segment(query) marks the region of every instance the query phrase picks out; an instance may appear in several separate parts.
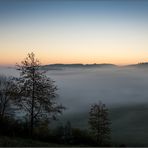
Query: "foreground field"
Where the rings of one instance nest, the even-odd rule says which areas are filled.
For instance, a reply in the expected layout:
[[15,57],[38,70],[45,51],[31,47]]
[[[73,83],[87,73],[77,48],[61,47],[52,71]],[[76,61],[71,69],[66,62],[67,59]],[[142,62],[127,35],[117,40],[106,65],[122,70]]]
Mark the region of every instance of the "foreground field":
[[65,146],[63,145],[51,143],[42,142],[34,140],[28,139],[17,138],[15,137],[16,138],[10,137],[0,137],[0,147],[56,147]]

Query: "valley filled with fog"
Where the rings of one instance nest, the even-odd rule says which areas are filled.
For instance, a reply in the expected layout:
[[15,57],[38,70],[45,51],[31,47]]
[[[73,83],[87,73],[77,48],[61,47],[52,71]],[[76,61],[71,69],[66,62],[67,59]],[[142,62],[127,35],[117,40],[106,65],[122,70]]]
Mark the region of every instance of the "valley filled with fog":
[[[63,104],[66,108],[59,120],[61,124],[69,120],[74,127],[87,128],[88,116],[90,105],[94,103],[98,103],[101,101],[106,104],[109,109],[111,122],[112,122],[112,140],[117,143],[132,144],[147,145],[148,129],[148,68],[119,67],[115,67],[113,68],[66,68],[59,70],[53,70],[47,71],[47,75],[54,81],[58,88],[58,102]],[[0,67],[0,75],[13,76],[19,76],[19,72],[12,68],[8,68]]]

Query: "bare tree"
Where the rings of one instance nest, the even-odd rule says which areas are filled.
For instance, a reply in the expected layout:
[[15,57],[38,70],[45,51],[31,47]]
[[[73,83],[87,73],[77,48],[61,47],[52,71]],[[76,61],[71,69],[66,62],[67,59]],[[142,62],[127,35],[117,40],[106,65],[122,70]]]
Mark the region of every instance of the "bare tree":
[[15,84],[10,77],[0,76],[0,118],[2,121],[4,117],[12,116],[14,112],[14,105],[16,97],[17,86]]
[[108,114],[108,110],[105,105],[100,102],[101,103],[92,105],[89,113],[89,123],[91,131],[95,139],[98,144],[98,145],[102,146],[104,145],[108,145],[110,141],[110,133],[111,131],[110,126],[110,122]]
[[47,120],[51,119],[51,117],[55,119],[55,118],[58,113],[62,113],[62,110],[65,108],[61,105],[58,105],[56,99],[56,92],[57,88],[54,84],[54,81],[53,81],[45,75],[45,71],[40,70],[41,65],[38,59],[36,59],[34,53],[30,53],[25,59],[25,60],[21,62],[21,65],[17,65],[18,69],[20,72],[20,77],[18,80],[18,85],[20,89],[19,98],[18,103],[22,110],[23,109],[24,110],[27,116],[28,118],[29,116],[30,126],[30,131],[32,136],[34,127],[36,121],[39,121],[44,118],[49,119]]

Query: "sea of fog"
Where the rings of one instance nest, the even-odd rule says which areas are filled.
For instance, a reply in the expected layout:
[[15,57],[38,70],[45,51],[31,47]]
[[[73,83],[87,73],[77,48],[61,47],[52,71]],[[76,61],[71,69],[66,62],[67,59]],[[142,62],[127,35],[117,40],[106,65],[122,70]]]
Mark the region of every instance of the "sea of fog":
[[[67,120],[71,121],[73,127],[88,128],[88,115],[91,104],[101,101],[106,104],[109,109],[111,122],[112,122],[111,129],[112,127],[112,140],[116,143],[120,143],[127,144],[131,146],[135,145],[139,146],[143,146],[148,145],[148,82],[148,69],[144,68],[120,67],[113,68],[92,68],[88,69],[68,68],[61,70],[55,70],[47,71],[47,76],[54,80],[56,85],[59,87],[57,92],[59,95],[57,99],[59,103],[62,103],[66,108],[59,120],[59,124],[64,124]],[[2,67],[4,68],[0,68],[0,74],[11,76],[19,76],[19,72],[12,68],[6,68]]]

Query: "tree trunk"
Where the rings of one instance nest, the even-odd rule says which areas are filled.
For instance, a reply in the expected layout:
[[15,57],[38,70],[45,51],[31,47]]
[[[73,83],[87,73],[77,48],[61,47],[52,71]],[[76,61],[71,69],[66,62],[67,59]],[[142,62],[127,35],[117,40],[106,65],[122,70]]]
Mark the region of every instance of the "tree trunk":
[[34,98],[34,93],[35,89],[34,91],[35,84],[34,75],[34,68],[33,70],[33,77],[32,81],[33,79],[32,93],[32,99],[31,112],[31,123],[30,128],[31,132],[30,130],[31,134],[31,137],[33,137],[34,131],[33,132],[34,128],[34,102],[35,96]]
[[30,129],[30,134],[32,138],[33,136],[33,131],[34,125],[34,121],[33,114],[34,116],[34,111],[33,110],[34,106],[33,103],[34,105],[33,101],[34,103],[33,99],[34,100],[32,97],[32,104],[33,102],[31,110],[31,116]]

